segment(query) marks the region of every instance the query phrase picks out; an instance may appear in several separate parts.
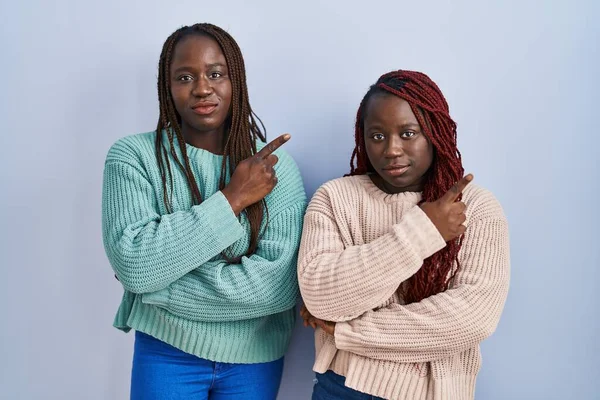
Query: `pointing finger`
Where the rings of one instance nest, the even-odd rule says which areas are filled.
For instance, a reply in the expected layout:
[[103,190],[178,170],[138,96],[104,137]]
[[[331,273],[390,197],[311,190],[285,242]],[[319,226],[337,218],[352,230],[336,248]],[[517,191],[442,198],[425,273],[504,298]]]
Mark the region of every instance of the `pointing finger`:
[[257,152],[255,156],[263,159],[267,157],[289,140],[292,136],[289,134],[283,134],[272,141],[264,147],[258,152]]
[[442,196],[442,200],[446,202],[451,203],[455,202],[466,187],[473,179],[473,174],[468,174],[456,183]]

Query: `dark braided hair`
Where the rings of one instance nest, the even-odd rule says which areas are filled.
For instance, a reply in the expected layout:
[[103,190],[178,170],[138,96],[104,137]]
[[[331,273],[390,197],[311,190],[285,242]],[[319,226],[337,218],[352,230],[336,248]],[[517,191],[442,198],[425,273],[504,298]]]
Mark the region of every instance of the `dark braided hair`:
[[[232,36],[222,29],[214,25],[206,23],[201,23],[190,26],[183,26],[168,37],[163,46],[159,61],[158,92],[160,113],[156,130],[155,152],[163,184],[163,201],[168,212],[172,212],[171,198],[173,191],[173,176],[167,150],[163,144],[163,135],[167,135],[169,143],[169,152],[186,177],[194,205],[201,204],[202,198],[191,168],[181,127],[181,118],[176,109],[171,95],[170,78],[170,68],[176,45],[182,38],[192,35],[207,36],[213,39],[220,45],[226,60],[232,87],[232,97],[230,113],[225,123],[225,133],[226,137],[219,186],[220,190],[225,187],[227,175],[227,162],[231,174],[240,162],[256,153],[256,139],[266,142],[266,130],[260,118],[252,111],[249,101],[244,62],[240,48]],[[250,242],[246,255],[253,254],[257,248],[263,215],[268,211],[264,199],[244,209],[251,228]],[[178,146],[183,157],[183,163],[178,157],[175,148],[174,137],[176,137]],[[229,261],[238,263],[241,257],[233,258],[224,254]],[[167,179],[169,183],[169,191],[167,191]]]
[[[456,123],[450,118],[448,105],[438,86],[425,74],[418,72],[398,70],[382,75],[375,84],[371,86],[361,102],[357,115],[355,129],[355,147],[350,161],[351,171],[349,175],[357,175],[375,173],[366,153],[364,133],[364,125],[369,99],[376,94],[392,94],[401,98],[408,102],[424,133],[434,148],[434,159],[425,179],[422,201],[429,202],[437,200],[449,190],[451,186],[463,177],[464,173],[460,152],[457,147]],[[399,288],[399,292],[407,304],[419,301],[432,295],[445,291],[460,266],[458,255],[462,243],[463,235],[447,243],[446,247],[425,260],[420,270]]]

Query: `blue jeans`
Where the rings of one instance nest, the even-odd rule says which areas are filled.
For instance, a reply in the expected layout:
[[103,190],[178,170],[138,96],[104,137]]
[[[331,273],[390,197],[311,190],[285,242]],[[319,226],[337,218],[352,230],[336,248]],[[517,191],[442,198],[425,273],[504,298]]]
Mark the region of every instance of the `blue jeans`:
[[136,331],[134,349],[130,400],[143,400],[199,399],[208,400],[275,400],[280,384],[283,367],[283,358],[272,362],[252,364],[234,364],[209,361],[187,353],[144,333]]
[[313,389],[312,400],[383,400],[382,398],[374,396],[349,388],[345,386],[345,377],[339,375],[329,370],[324,374],[316,373],[316,383]]

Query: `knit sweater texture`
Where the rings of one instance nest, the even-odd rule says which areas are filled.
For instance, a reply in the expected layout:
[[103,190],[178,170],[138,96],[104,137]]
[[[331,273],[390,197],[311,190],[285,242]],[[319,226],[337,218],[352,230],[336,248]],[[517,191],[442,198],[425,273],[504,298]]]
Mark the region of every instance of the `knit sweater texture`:
[[[255,363],[272,361],[282,357],[289,343],[295,320],[295,305],[299,296],[296,271],[297,255],[306,203],[306,198],[300,173],[293,159],[282,149],[275,151],[280,160],[275,167],[279,182],[266,199],[269,215],[263,219],[262,234],[256,252],[250,256],[244,256],[239,263],[229,263],[222,254],[244,255],[249,246],[250,226],[243,212],[238,218],[218,187],[223,157],[186,144],[189,160],[203,200],[199,205],[193,205],[185,176],[170,154],[169,159],[173,176],[172,191],[167,179],[167,197],[171,200],[172,212],[166,212],[161,175],[155,155],[155,132],[150,132],[126,137],[116,142],[109,151],[105,164],[102,209],[103,235],[105,250],[111,265],[125,291],[113,325],[126,332],[133,328],[155,337],[186,352],[211,361],[234,363]],[[176,152],[183,161],[176,138]],[[163,145],[169,149],[166,138]],[[257,143],[259,150],[265,144]]]
[[316,358],[313,369],[320,373],[330,370],[346,377],[346,386],[362,392],[389,399],[416,400],[461,400],[474,398],[475,384],[481,361],[479,343],[494,332],[503,309],[509,286],[509,240],[507,222],[499,203],[490,192],[472,183],[462,193],[466,206],[467,228],[459,255],[460,267],[447,290],[407,306],[397,292],[398,287],[418,271],[424,260],[446,246],[441,234],[418,205],[422,197],[421,193],[411,192],[388,194],[379,189],[366,174],[337,179],[324,184],[311,200],[306,213],[299,257],[298,272],[301,293],[308,310],[317,318],[336,322],[335,335],[329,335],[319,328],[315,333]]

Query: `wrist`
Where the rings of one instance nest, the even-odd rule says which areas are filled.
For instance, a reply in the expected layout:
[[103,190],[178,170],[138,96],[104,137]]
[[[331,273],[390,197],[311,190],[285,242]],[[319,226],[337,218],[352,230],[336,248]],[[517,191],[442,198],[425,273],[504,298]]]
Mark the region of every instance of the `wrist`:
[[232,209],[236,216],[240,216],[239,215],[245,207],[241,201],[240,200],[240,196],[236,195],[229,187],[225,187],[221,192],[229,203]]

